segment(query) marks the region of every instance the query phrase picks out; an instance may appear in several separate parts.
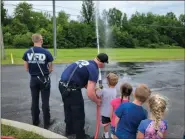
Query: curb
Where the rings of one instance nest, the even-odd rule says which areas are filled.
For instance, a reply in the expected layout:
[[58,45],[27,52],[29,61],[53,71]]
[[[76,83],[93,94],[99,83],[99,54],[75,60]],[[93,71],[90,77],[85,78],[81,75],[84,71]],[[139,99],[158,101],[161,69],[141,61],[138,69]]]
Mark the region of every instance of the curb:
[[1,124],[7,125],[17,128],[32,132],[33,132],[42,136],[46,138],[50,138],[61,139],[67,139],[67,138],[63,136],[50,131],[39,127],[35,126],[29,124],[16,121],[10,120],[5,119],[1,118]]

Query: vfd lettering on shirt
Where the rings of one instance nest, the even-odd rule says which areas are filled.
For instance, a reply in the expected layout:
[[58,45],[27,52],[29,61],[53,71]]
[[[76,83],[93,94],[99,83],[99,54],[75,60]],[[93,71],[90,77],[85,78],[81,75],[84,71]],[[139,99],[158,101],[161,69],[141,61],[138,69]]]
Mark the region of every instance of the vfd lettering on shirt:
[[79,67],[79,68],[83,68],[81,67],[85,66],[89,65],[89,62],[85,60],[79,60],[75,62]]
[[32,53],[27,53],[28,63],[36,63],[38,61],[39,64],[45,64],[46,56],[45,54],[41,53],[35,53],[35,55]]

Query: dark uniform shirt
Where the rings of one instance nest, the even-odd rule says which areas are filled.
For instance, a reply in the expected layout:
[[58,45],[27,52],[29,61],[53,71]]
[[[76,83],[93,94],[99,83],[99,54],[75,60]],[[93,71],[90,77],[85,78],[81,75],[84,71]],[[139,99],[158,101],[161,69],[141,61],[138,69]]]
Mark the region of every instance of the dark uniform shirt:
[[66,82],[68,81],[70,76],[77,65],[78,65],[78,67],[74,73],[74,74],[71,79],[71,82],[75,83],[81,87],[83,88],[83,87],[87,85],[88,81],[89,80],[95,82],[97,82],[99,73],[98,66],[95,61],[91,60],[88,61],[82,60],[81,64],[78,63],[81,61],[78,61],[74,63],[73,63],[67,67],[64,71],[61,76],[61,80]]
[[34,52],[35,54],[35,58],[34,55],[31,49],[27,50],[24,54],[22,58],[23,60],[28,62],[29,70],[30,75],[33,76],[37,76],[41,75],[41,72],[37,64],[36,60],[36,58],[44,74],[47,75],[49,74],[48,63],[53,61],[53,58],[50,52],[47,50],[41,47],[33,47]]

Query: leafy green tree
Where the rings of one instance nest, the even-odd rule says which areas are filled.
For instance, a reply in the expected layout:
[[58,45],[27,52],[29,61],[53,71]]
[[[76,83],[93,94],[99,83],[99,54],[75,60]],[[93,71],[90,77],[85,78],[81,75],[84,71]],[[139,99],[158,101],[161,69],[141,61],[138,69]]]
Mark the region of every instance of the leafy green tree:
[[58,13],[57,20],[56,18],[57,25],[62,25],[63,26],[67,24],[68,24],[69,19],[69,15],[64,12],[65,11],[61,11]]
[[[180,46],[185,48],[185,38],[184,40],[185,32],[185,15],[181,14],[177,19],[176,15],[172,11],[164,15],[153,14],[152,12],[145,13],[134,12],[136,13],[132,14],[130,19],[128,19],[127,14],[123,13],[119,10],[115,8],[111,8],[103,11],[100,17],[98,17],[98,21],[100,46],[101,48],[105,48],[109,47],[114,48],[133,48],[137,47],[152,48],[160,48],[164,47],[166,48],[176,46]],[[36,33],[41,33],[43,37],[44,41],[43,45],[53,49],[53,19],[51,13],[47,12],[39,12],[33,11],[32,5],[25,2],[20,2],[15,8],[13,16],[8,16],[2,0],[1,2],[1,15],[2,27],[4,38],[5,46],[9,46],[17,48],[26,48],[32,45],[31,38],[31,34]],[[78,21],[70,20],[70,16],[64,11],[60,11],[57,15],[56,19],[57,27],[57,48],[73,48],[90,47],[94,48],[97,47],[96,40],[96,33],[95,22],[94,18],[95,14],[94,4],[92,0],[84,0],[82,4],[81,16],[78,17]],[[108,21],[108,24],[105,22]]]
[[10,24],[9,28],[9,32],[13,35],[24,34],[28,32],[29,32],[29,31],[26,24],[21,23],[18,19],[14,18],[12,22],[12,24]]
[[108,14],[108,19],[109,25],[114,26],[120,27],[121,26],[122,18],[122,12],[119,10],[115,8],[111,8],[113,9],[109,9]]
[[4,7],[4,3],[3,0],[1,0],[1,22],[3,26],[7,16],[7,11]]
[[95,8],[94,10],[94,4],[92,0],[84,0],[82,4],[82,12],[81,10],[82,20],[83,22],[89,24],[93,23],[93,22],[95,18],[95,12],[94,14],[95,10],[94,12]]
[[22,2],[18,4],[15,9],[14,12],[15,19],[19,20],[21,22],[19,23],[25,24],[30,32],[35,32],[36,30],[35,31],[35,26],[34,19],[33,18],[37,15],[33,14],[32,8],[32,4],[29,4],[25,2]]
[[41,29],[39,28],[43,28],[47,29],[47,27],[50,22],[49,18],[48,20],[47,18],[43,13],[39,12],[32,11],[31,14],[32,19],[31,17],[30,22],[31,23],[33,23],[34,27],[33,26],[32,32],[39,32],[37,31]]
[[185,14],[180,14],[179,19],[179,20],[181,23],[181,24],[185,26]]
[[16,48],[28,48],[32,45],[31,38],[32,33],[28,32],[26,34],[22,34],[21,36],[21,34],[17,35],[14,36],[13,41],[13,46]]

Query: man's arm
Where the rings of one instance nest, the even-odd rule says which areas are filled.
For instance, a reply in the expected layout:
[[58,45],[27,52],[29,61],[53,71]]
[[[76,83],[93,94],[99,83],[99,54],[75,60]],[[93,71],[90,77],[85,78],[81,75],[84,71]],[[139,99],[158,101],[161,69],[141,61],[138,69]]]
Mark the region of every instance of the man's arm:
[[28,65],[27,61],[24,61],[24,67],[27,72],[28,70]]
[[95,90],[96,84],[96,83],[92,81],[88,81],[87,90],[87,96],[93,101],[99,105],[100,105],[99,102],[100,104],[100,100],[97,98]]
[[101,98],[103,94],[103,90],[99,89],[101,88],[97,88],[95,89],[96,97],[97,95],[100,99]]
[[28,63],[27,60],[27,52],[25,52],[22,58],[24,61],[24,67],[27,72],[29,69]]
[[53,58],[52,54],[48,51],[47,51],[48,65],[48,69],[50,74],[53,70],[53,63],[52,63],[54,59]]
[[54,63],[50,62],[48,64],[49,73],[51,73],[53,70],[53,64]]

